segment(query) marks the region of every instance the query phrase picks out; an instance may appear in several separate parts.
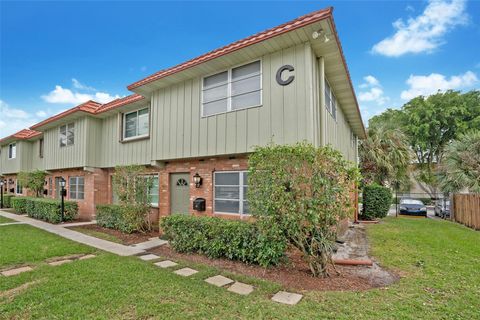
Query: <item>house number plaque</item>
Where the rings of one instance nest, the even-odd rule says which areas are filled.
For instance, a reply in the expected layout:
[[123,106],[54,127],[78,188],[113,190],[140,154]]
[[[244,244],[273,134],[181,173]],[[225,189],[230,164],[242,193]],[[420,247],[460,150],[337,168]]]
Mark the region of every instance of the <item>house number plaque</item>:
[[288,72],[290,73],[294,71],[294,67],[290,65],[285,65],[281,67],[280,67],[277,72],[276,75],[276,80],[279,85],[285,86],[290,84],[294,80],[295,76],[291,74],[288,78],[284,79],[283,78],[282,76],[284,72]]

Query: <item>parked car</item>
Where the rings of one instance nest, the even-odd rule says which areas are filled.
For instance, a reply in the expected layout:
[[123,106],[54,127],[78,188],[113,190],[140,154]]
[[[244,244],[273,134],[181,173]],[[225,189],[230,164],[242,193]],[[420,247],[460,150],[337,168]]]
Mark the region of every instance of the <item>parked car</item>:
[[437,201],[436,202],[434,212],[435,212],[435,216],[438,216],[444,219],[449,218],[450,218],[450,201],[448,200],[439,200]]
[[425,205],[422,201],[413,199],[402,199],[400,202],[400,214],[407,215],[419,216],[423,216],[427,217],[427,209]]

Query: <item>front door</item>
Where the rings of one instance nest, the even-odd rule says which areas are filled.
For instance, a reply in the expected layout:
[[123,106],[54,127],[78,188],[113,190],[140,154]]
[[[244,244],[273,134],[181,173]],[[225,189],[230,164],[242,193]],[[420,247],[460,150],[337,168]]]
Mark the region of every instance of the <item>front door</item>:
[[189,173],[170,173],[170,213],[188,214],[190,205],[189,194],[189,177],[190,179]]

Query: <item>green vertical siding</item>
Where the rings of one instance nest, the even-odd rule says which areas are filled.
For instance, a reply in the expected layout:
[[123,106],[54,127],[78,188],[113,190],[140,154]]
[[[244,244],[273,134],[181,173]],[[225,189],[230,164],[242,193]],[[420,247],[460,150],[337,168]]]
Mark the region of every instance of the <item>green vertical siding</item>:
[[60,125],[57,127],[49,129],[44,132],[44,162],[46,170],[51,170],[65,168],[83,167],[86,162],[86,144],[87,118],[83,117],[70,122],[68,123],[75,122],[75,138],[74,145],[70,146],[60,147],[59,142],[59,129]]
[[[89,127],[95,128],[88,136],[91,142],[96,141],[95,146],[91,146],[89,151],[90,157],[88,162],[88,166],[108,167],[113,167],[117,165],[138,164],[150,164],[150,139],[146,139],[126,142],[120,142],[120,136],[119,113],[104,119],[92,119],[89,123]],[[90,154],[94,149],[97,157]],[[151,128],[157,125],[151,123]],[[97,146],[98,150],[94,147]]]
[[[255,145],[264,145],[272,141],[282,144],[305,140],[314,142],[313,98],[311,81],[313,64],[312,52],[308,44],[303,44],[260,57],[262,61],[262,74],[263,106],[201,118],[201,78],[197,77],[156,91],[152,96],[152,135],[151,156],[153,160],[171,159],[250,152]],[[295,79],[289,86],[280,86],[274,78],[278,69],[286,63],[295,66]],[[240,64],[247,61],[234,62]]]

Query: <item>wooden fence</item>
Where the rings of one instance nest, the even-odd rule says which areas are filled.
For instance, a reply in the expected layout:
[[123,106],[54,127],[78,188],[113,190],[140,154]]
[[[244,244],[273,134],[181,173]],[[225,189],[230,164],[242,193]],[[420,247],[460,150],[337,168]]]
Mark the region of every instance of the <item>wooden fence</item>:
[[477,230],[480,230],[480,194],[454,194],[453,199],[453,218],[455,221]]

